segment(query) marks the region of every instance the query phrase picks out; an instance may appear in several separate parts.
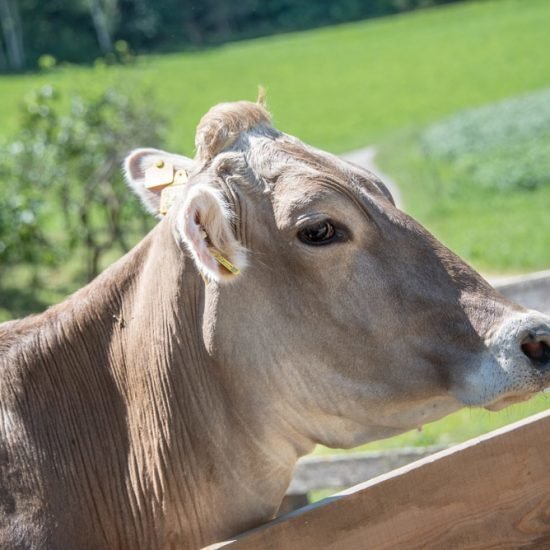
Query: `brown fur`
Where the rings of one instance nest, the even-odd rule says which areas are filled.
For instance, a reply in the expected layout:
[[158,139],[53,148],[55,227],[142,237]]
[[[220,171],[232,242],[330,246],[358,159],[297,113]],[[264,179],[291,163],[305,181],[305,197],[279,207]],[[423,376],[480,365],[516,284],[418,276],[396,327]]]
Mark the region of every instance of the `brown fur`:
[[245,101],[234,103],[223,103],[210,110],[201,120],[198,126],[195,142],[197,153],[196,158],[201,161],[207,161],[211,159],[223,150],[231,146],[238,138],[242,134],[262,124],[270,126],[271,122],[270,115],[261,102],[255,104]]

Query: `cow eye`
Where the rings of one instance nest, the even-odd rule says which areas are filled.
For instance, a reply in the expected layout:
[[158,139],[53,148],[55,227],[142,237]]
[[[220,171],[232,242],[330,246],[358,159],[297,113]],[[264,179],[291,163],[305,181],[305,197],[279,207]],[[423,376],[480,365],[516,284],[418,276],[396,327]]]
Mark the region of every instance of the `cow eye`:
[[322,221],[306,227],[299,231],[298,236],[303,243],[310,245],[324,245],[333,242],[338,236],[338,232],[334,226],[330,221]]

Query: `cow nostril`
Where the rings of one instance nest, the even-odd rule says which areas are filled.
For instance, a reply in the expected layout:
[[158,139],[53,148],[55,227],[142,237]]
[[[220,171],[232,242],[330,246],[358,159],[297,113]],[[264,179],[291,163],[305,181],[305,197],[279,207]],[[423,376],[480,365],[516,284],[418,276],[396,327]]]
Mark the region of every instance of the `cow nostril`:
[[550,347],[547,337],[538,335],[530,332],[521,345],[522,352],[530,359],[535,366],[540,367],[544,367],[550,365]]

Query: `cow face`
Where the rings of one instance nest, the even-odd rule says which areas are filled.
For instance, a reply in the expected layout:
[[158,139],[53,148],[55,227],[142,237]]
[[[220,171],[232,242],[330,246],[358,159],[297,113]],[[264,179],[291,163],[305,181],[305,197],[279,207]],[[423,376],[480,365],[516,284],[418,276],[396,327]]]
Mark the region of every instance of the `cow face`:
[[157,164],[187,173],[175,203],[162,223],[171,224],[176,239],[183,243],[204,281],[203,337],[206,350],[223,369],[238,398],[257,401],[270,415],[283,419],[287,426],[313,440],[331,446],[347,447],[414,428],[466,405],[495,409],[528,397],[550,385],[550,319],[506,301],[474,271],[395,205],[387,189],[372,173],[311,147],[274,129],[263,106],[242,102],[217,106],[202,119],[197,132],[197,157],[192,160],[154,150],[138,150],[128,158],[126,169],[129,179],[150,208],[158,212],[162,186],[150,186],[148,171]]

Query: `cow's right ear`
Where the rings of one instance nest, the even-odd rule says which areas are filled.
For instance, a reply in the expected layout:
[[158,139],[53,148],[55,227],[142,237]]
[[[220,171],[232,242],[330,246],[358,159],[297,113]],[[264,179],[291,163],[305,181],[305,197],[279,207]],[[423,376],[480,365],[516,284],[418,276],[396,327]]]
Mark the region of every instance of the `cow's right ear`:
[[193,160],[181,155],[177,155],[160,150],[149,148],[133,150],[125,159],[124,168],[125,177],[129,185],[140,198],[147,209],[155,215],[159,217],[161,191],[166,186],[173,182],[175,175],[182,171],[189,172],[193,169]]
[[234,214],[229,207],[221,192],[205,184],[200,184],[193,187],[185,199],[182,213],[178,218],[180,236],[188,248],[198,269],[206,279],[215,281],[224,282],[234,280],[246,264],[246,250],[237,239],[233,230]]

